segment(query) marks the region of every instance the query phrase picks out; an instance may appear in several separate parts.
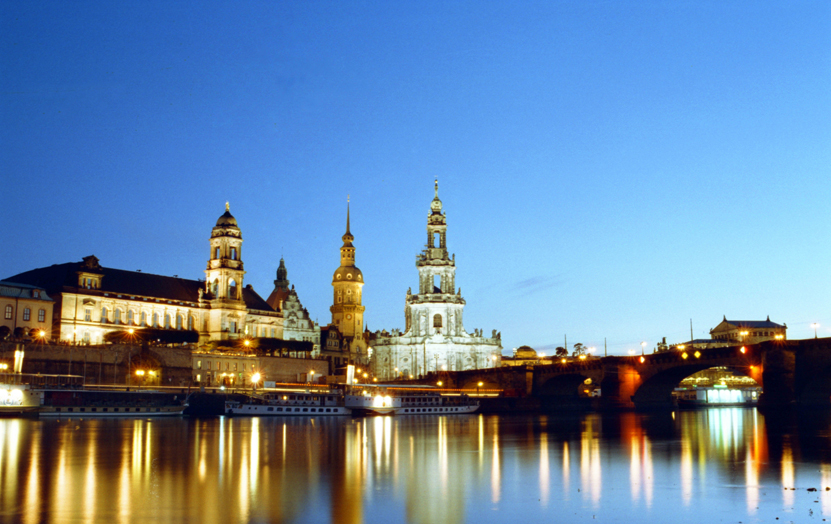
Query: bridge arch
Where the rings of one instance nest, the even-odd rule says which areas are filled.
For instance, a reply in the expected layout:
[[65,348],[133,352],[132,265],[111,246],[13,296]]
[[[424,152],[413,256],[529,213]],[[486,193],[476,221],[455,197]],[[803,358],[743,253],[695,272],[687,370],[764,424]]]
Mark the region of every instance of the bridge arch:
[[546,380],[539,388],[538,395],[552,397],[564,397],[577,398],[579,395],[579,389],[586,379],[591,378],[588,375],[579,373],[571,373],[569,374],[562,374],[553,376]]

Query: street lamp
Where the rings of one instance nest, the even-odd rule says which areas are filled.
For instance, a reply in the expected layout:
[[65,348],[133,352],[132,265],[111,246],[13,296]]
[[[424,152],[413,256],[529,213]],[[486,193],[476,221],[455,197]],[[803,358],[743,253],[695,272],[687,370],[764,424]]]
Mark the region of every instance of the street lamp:
[[644,341],[641,342],[642,350],[642,355],[644,355],[645,351],[645,346],[648,344]]
[[315,372],[316,371],[312,370],[310,372],[310,381],[312,384],[314,380],[313,376],[314,377]]
[[817,329],[819,326],[819,324],[817,323],[812,323],[811,326],[814,329],[815,333],[815,339],[818,338],[817,335]]
[[252,376],[251,379],[254,392],[255,391],[256,391],[257,384],[260,380],[261,376],[259,372],[255,372]]
[[481,381],[477,383],[477,397],[479,394],[479,387],[480,389],[483,385],[483,381],[482,383]]

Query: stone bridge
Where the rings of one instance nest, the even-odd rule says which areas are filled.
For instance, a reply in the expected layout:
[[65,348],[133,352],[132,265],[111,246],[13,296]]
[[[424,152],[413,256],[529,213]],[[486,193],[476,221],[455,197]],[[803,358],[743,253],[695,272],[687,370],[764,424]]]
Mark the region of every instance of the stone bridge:
[[594,401],[602,408],[663,408],[673,406],[672,391],[685,378],[699,371],[714,367],[727,367],[735,373],[753,378],[763,389],[760,405],[774,406],[779,405],[831,406],[831,338],[788,341],[768,341],[760,344],[709,349],[665,352],[627,357],[609,357],[575,360],[531,367],[512,367],[452,373],[445,378],[448,387],[476,388],[480,381],[483,389],[500,388],[511,394],[526,394],[544,399],[546,405],[554,407],[586,403],[577,393],[586,379],[601,387],[602,396]]

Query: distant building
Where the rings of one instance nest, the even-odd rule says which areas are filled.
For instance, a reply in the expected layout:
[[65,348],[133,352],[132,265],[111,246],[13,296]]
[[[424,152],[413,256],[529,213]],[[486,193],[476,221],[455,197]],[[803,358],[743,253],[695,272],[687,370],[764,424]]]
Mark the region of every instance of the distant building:
[[271,294],[266,301],[275,311],[282,312],[283,316],[283,340],[290,340],[307,341],[313,343],[312,358],[318,355],[320,348],[320,327],[317,322],[313,321],[307,310],[303,307],[293,285],[290,286],[287,276],[287,271],[284,260],[281,258],[277,272],[277,278],[274,282],[275,287]]
[[518,366],[541,365],[539,364],[551,363],[551,360],[546,361],[532,348],[526,345],[515,349],[512,357],[501,357],[501,364],[503,367]]
[[8,328],[9,334],[13,335],[18,328],[24,330],[27,335],[33,330],[44,331],[43,339],[52,339],[52,324],[54,301],[49,297],[44,288],[26,284],[8,281],[0,281],[0,326]]
[[786,335],[787,325],[772,322],[769,317],[764,321],[736,320],[728,320],[725,315],[722,322],[714,328],[710,330],[711,338],[718,341],[726,342],[732,344],[753,344],[769,340],[786,340]]
[[435,196],[431,203],[427,226],[427,246],[415,260],[419,275],[419,286],[417,295],[408,289],[405,301],[405,333],[395,330],[391,333],[384,331],[375,334],[372,344],[373,353],[372,366],[375,376],[381,379],[395,378],[396,376],[417,377],[442,370],[453,371],[499,367],[502,347],[500,334],[494,329],[491,337],[484,337],[479,329],[472,334],[465,332],[463,324],[463,311],[465,303],[460,291],[455,288],[455,257],[448,254],[446,238],[447,224],[435,182]]
[[658,351],[693,349],[707,349],[744,344],[753,344],[769,340],[786,340],[787,325],[774,323],[768,318],[764,321],[729,320],[724,316],[723,321],[710,331],[711,339],[696,339],[668,346],[665,337],[662,343],[658,343]]
[[266,303],[250,286],[243,287],[244,272],[241,251],[242,238],[236,219],[231,215],[226,203],[226,211],[217,221],[210,238],[210,258],[207,265],[205,281],[185,279],[103,267],[95,256],[87,256],[80,262],[70,262],[32,270],[14,276],[9,279],[45,290],[56,301],[53,315],[47,317],[54,338],[71,343],[101,344],[106,333],[144,327],[198,331],[200,343],[215,340],[231,340],[246,337],[262,337],[281,338],[283,334],[283,316]]

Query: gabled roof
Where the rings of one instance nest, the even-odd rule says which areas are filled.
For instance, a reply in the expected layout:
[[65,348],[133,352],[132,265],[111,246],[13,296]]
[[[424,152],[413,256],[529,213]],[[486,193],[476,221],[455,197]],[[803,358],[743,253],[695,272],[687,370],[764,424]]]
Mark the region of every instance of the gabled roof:
[[783,328],[784,326],[771,321],[769,319],[765,321],[735,320],[724,320],[728,323],[736,326],[742,328]]
[[35,300],[54,301],[44,292],[40,293],[36,299],[34,296],[34,291],[43,289],[42,287],[8,281],[0,281],[0,296],[19,298],[26,298]]
[[[199,297],[199,290],[203,288],[204,282],[196,280],[102,267],[94,272],[102,275],[100,289],[85,289],[78,287],[78,271],[82,271],[82,262],[70,262],[32,270],[11,277],[7,280],[44,288],[51,295],[63,292],[76,292],[82,289],[86,293],[110,293],[195,303]],[[248,285],[243,291],[243,300],[248,308],[265,311],[275,311]]]

